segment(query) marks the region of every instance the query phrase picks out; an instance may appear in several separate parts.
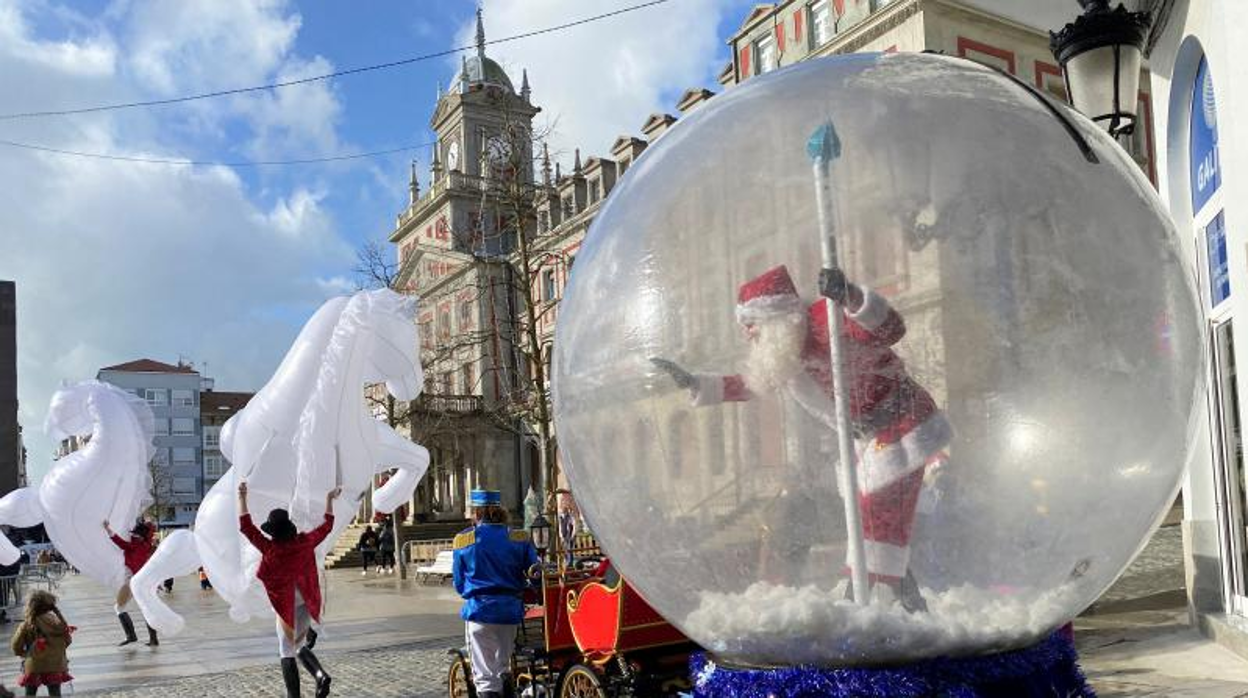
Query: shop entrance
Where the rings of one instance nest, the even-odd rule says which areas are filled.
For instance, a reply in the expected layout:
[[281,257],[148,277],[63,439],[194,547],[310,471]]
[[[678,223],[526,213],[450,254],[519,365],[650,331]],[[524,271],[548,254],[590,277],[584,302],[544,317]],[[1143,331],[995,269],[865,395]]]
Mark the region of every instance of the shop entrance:
[[1248,486],[1245,476],[1241,423],[1238,410],[1238,393],[1236,379],[1236,361],[1231,319],[1211,325],[1211,342],[1213,374],[1213,397],[1212,424],[1217,463],[1217,476],[1219,491],[1223,547],[1224,572],[1231,609],[1240,614],[1248,613],[1248,533],[1245,529]]

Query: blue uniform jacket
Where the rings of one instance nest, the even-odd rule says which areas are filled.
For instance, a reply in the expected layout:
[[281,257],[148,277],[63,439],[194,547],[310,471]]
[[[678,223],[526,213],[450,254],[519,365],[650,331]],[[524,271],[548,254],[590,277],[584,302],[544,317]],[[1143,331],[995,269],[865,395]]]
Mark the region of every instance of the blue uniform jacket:
[[524,531],[510,531],[504,524],[480,524],[457,535],[454,541],[453,581],[455,589],[465,601],[460,614],[462,619],[479,623],[500,624],[520,624],[523,619],[522,591],[527,587],[526,571],[538,562],[536,551]]

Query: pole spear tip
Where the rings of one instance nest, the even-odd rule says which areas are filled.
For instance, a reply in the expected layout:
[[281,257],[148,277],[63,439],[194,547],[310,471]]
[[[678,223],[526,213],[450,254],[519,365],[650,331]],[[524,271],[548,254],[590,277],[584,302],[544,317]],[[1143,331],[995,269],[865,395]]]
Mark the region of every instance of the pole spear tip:
[[827,164],[841,155],[841,143],[835,127],[833,121],[829,120],[814,130],[807,143],[807,155],[815,162]]

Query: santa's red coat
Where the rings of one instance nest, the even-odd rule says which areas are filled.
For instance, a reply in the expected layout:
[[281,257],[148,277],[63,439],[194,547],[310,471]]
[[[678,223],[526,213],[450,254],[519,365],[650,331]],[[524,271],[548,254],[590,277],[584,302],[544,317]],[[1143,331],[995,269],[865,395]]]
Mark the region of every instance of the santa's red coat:
[[143,538],[132,536],[128,541],[115,534],[111,534],[111,541],[123,551],[124,564],[131,574],[135,574],[150,558],[154,551],[154,546],[150,538]]
[[[868,567],[873,577],[900,578],[908,563],[910,534],[925,467],[941,457],[953,434],[931,395],[909,376],[903,361],[891,348],[907,333],[904,320],[883,297],[865,288],[863,305],[855,312],[844,311],[843,332],[850,421],[866,443],[859,454],[859,498],[863,514],[864,535],[868,548]],[[816,383],[827,398],[833,397],[827,309],[828,299],[821,298],[807,308],[807,331],[801,355],[806,375]],[[700,376],[694,403],[702,405],[723,401],[745,401],[752,397],[744,375],[716,377]]]
[[308,532],[297,534],[295,538],[287,541],[275,541],[267,537],[254,524],[249,513],[240,516],[240,530],[250,543],[261,552],[262,557],[257,576],[264,586],[272,607],[280,618],[289,626],[294,627],[295,617],[295,591],[298,590],[313,620],[319,623],[322,603],[315,549],[332,531],[334,516],[327,513],[322,524]]

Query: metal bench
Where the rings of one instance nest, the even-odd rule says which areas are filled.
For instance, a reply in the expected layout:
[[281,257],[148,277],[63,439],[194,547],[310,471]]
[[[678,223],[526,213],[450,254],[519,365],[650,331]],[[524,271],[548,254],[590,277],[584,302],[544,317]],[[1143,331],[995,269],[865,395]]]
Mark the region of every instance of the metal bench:
[[454,553],[451,549],[438,552],[433,564],[416,566],[415,571],[418,581],[424,582],[436,576],[441,584],[453,576]]

